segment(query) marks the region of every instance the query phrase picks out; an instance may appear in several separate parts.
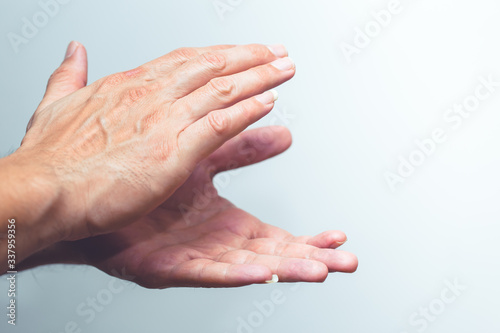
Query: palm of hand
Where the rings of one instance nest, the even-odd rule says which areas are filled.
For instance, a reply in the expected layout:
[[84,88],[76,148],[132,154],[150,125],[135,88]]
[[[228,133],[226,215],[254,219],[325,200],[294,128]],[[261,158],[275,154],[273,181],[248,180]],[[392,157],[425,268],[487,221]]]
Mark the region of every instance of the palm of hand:
[[326,232],[314,237],[295,237],[284,230],[264,223],[246,212],[233,206],[230,202],[217,195],[212,183],[213,173],[227,169],[228,162],[235,162],[239,166],[254,163],[279,153],[288,147],[288,132],[281,129],[275,135],[273,142],[256,150],[252,161],[243,156],[235,156],[242,143],[247,147],[255,147],[259,130],[249,131],[229,142],[198,166],[186,183],[179,188],[171,197],[154,211],[130,225],[110,234],[81,240],[73,243],[88,263],[108,273],[125,270],[129,279],[147,288],[188,287],[236,287],[270,280],[273,274],[278,274],[280,281],[287,282],[298,281],[319,282],[325,280],[329,271],[353,272],[358,265],[355,255],[334,249],[345,242],[345,234],[337,231]]

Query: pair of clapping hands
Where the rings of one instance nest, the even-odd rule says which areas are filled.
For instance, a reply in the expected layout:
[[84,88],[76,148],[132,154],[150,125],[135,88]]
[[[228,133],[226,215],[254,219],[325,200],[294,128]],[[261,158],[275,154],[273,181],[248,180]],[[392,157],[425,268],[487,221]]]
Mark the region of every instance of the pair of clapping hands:
[[[291,79],[295,73],[295,66],[283,46],[246,45],[242,46],[224,45],[200,48],[181,48],[132,70],[105,77],[87,86],[87,55],[83,45],[72,41],[61,65],[50,78],[44,98],[30,121],[20,148],[11,155],[0,160],[0,175],[9,172],[8,182],[29,189],[29,194],[23,195],[23,189],[3,197],[13,208],[2,212],[2,218],[16,218],[19,269],[54,263],[89,264],[109,273],[125,271],[136,283],[149,288],[186,287],[233,287],[266,282],[276,274],[281,282],[322,282],[330,272],[354,272],[357,267],[357,259],[353,254],[335,249],[347,240],[341,231],[327,231],[315,236],[296,237],[282,229],[266,224],[217,195],[211,179],[217,173],[263,161],[286,150],[291,145],[291,136],[286,128],[276,126],[243,131],[247,127],[266,115],[273,109],[277,94],[273,88]],[[191,211],[185,207],[193,207],[199,193],[207,193],[204,204]]]

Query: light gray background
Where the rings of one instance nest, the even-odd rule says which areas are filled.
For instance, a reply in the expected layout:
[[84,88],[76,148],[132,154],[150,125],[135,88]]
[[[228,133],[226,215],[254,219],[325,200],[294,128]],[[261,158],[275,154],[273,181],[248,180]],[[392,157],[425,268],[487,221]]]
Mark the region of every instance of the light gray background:
[[[7,32],[21,33],[22,17],[30,18],[41,9],[37,1],[3,0],[0,4],[0,88],[2,104],[0,122],[0,152],[5,153],[19,146],[27,122],[42,97],[47,79],[62,59],[68,41],[76,39],[88,47],[90,82],[108,74],[132,68],[179,47],[231,43],[285,43],[298,67],[296,78],[279,88],[280,98],[276,110],[258,124],[266,125],[281,111],[294,116],[277,122],[291,128],[295,144],[282,156],[244,170],[219,189],[223,195],[268,223],[280,226],[296,234],[315,234],[328,229],[345,230],[350,240],[343,248],[359,255],[360,269],[353,275],[332,274],[324,284],[300,285],[296,290],[285,284],[221,290],[184,289],[150,290],[128,285],[89,323],[75,312],[78,305],[105,289],[112,278],[92,268],[50,266],[26,272],[18,276],[18,327],[8,327],[4,313],[0,317],[1,332],[63,332],[67,322],[75,321],[83,332],[238,332],[238,318],[258,317],[254,303],[269,300],[273,289],[281,290],[286,299],[251,332],[418,332],[422,326],[410,324],[409,317],[421,307],[437,306],[446,281],[457,281],[468,288],[429,324],[425,332],[477,332],[492,333],[500,331],[499,207],[500,197],[500,88],[454,131],[442,118],[446,110],[473,93],[480,76],[492,75],[500,81],[499,1],[495,0],[401,0],[403,11],[348,64],[340,49],[341,42],[353,43],[356,27],[362,28],[373,19],[369,13],[388,7],[389,0],[346,0],[324,1],[231,0],[233,10],[220,19],[211,0],[183,1],[70,1],[16,54],[7,39]],[[416,149],[415,140],[428,138],[437,126],[446,129],[448,139],[393,193],[384,180],[384,172],[397,170],[399,154],[406,157]],[[7,282],[1,279],[0,296],[2,307],[6,304]]]

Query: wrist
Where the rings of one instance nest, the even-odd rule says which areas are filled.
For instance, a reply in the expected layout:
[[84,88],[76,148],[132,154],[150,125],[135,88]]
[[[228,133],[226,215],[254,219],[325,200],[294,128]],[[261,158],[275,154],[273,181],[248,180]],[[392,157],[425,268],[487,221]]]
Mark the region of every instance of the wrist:
[[53,171],[42,162],[38,154],[32,154],[18,150],[18,151],[0,160],[0,176],[2,183],[0,190],[0,202],[2,202],[2,209],[0,209],[0,272],[5,272],[7,268],[7,260],[6,255],[8,243],[8,230],[9,220],[15,219],[15,249],[16,265],[32,254],[53,244],[64,238],[66,232],[62,227],[59,205],[62,191]]
[[79,265],[87,264],[87,260],[82,254],[78,246],[74,246],[76,242],[58,242],[46,248],[31,255],[20,263],[17,267],[18,272],[44,265],[59,264],[81,264]]

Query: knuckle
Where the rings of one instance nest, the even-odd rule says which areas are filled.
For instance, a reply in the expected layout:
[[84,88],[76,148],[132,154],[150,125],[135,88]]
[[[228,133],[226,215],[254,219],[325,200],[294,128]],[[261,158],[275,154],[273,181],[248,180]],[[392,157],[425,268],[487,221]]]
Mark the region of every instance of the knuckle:
[[87,101],[88,104],[96,108],[104,106],[104,105],[106,102],[106,94],[102,93],[98,90],[94,90],[94,92],[88,96]]
[[129,79],[129,76],[125,73],[116,73],[105,77],[98,81],[99,83],[99,89],[105,90],[103,89],[111,88],[123,83],[124,82]]
[[223,112],[219,111],[211,111],[207,116],[207,120],[209,128],[217,135],[224,135],[227,131],[228,130],[230,121],[228,117]]
[[130,88],[125,88],[124,93],[122,100],[125,104],[130,105],[135,103],[141,100],[154,93],[160,89],[160,85],[157,81],[156,83],[147,84]]
[[140,77],[141,76],[145,76],[147,77],[151,73],[153,69],[149,66],[146,64],[133,69],[123,72],[123,77],[131,79]]
[[198,52],[193,48],[185,47],[181,48],[179,48],[171,52],[171,56],[175,59],[179,61],[184,62],[189,60],[198,56]]
[[148,89],[145,87],[137,87],[133,88],[127,89],[125,91],[125,102],[131,104],[132,104],[144,97],[148,93]]
[[62,81],[62,82],[70,80],[72,76],[72,73],[70,68],[66,66],[61,66],[55,70],[52,74],[49,79],[49,84],[53,83],[56,81]]
[[26,127],[26,132],[28,132],[31,128],[32,127],[35,120],[35,114],[33,114],[28,123]]
[[163,118],[164,118],[163,114],[160,110],[156,110],[142,117],[139,121],[136,127],[141,132],[146,132],[153,128],[159,124],[160,124]]
[[224,70],[225,69],[227,64],[227,60],[225,56],[223,54],[219,53],[212,52],[208,52],[201,55],[201,60],[200,60],[203,65],[214,71],[220,72]]
[[220,97],[224,97],[228,98],[232,96],[236,93],[236,88],[237,90],[236,84],[233,79],[232,79],[228,77],[221,77],[223,78],[218,78],[210,80],[210,90],[216,95]]

